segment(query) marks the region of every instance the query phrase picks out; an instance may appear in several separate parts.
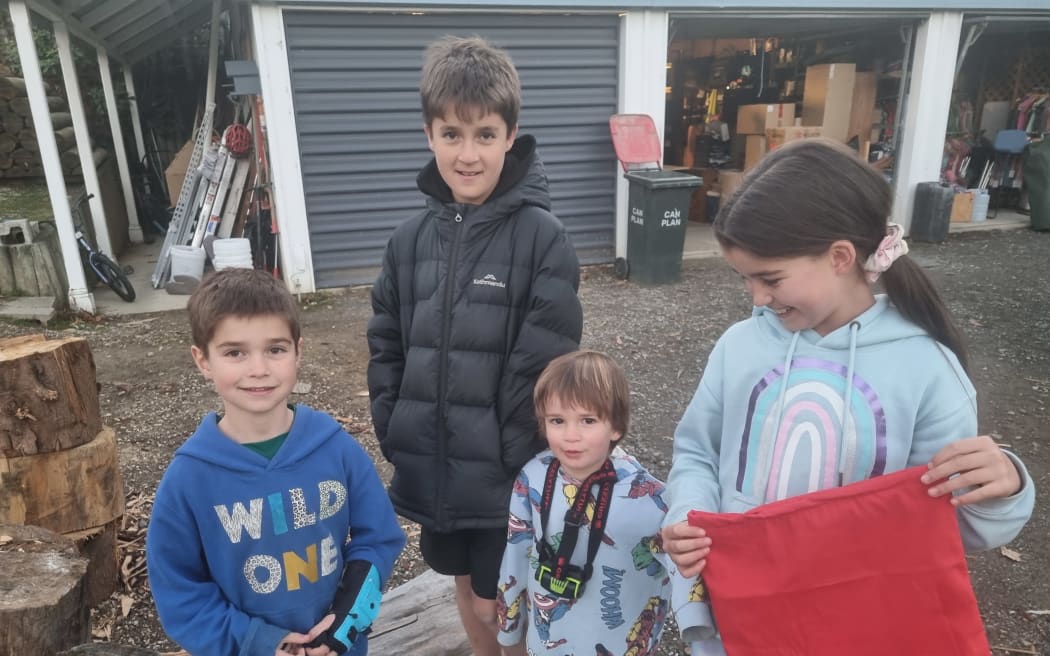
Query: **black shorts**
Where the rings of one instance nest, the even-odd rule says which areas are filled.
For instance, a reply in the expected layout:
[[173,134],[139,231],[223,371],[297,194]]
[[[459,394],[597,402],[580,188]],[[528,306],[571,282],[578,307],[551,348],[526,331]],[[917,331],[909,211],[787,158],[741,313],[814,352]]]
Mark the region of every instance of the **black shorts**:
[[426,564],[440,574],[455,576],[470,575],[473,592],[479,597],[490,600],[496,600],[500,566],[507,541],[507,529],[468,529],[447,533],[439,533],[423,528],[420,535],[420,550]]

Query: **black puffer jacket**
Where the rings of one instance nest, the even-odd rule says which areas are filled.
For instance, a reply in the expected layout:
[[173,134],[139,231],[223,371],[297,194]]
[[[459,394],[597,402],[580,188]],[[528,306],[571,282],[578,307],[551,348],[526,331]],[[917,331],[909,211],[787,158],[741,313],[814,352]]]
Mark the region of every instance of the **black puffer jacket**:
[[577,295],[579,272],[578,259],[561,223],[551,214],[547,180],[532,137],[521,136],[508,153],[500,179],[491,197],[480,207],[455,203],[433,160],[418,176],[418,186],[428,197],[428,210],[398,226],[388,244],[382,270],[372,290],[373,316],[367,328],[371,356],[368,379],[375,430],[383,454],[396,468],[388,491],[398,513],[434,531],[506,527],[511,484],[522,466],[543,447],[534,416],[532,393],[537,376],[552,358],[578,348],[582,330],[582,311]]

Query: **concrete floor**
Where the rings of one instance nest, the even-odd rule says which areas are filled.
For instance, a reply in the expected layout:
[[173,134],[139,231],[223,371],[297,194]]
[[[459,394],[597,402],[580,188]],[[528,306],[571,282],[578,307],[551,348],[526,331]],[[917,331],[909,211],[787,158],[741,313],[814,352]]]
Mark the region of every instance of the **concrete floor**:
[[[185,309],[189,297],[185,295],[170,295],[163,289],[153,289],[151,279],[162,243],[158,237],[152,244],[134,244],[120,257],[120,264],[124,266],[130,265],[134,271],[129,277],[136,291],[136,300],[131,303],[125,302],[106,286],[100,285],[93,290],[97,313],[112,315],[140,314]],[[688,222],[683,255],[683,259],[698,259],[720,256],[720,251],[709,223]],[[18,298],[0,301],[0,316],[19,318],[30,318],[45,322],[50,315],[51,299]],[[1026,215],[1001,209],[996,218],[974,223],[951,223],[950,233],[986,230],[1015,229],[1027,227],[1031,219]]]
[[153,289],[151,280],[162,244],[162,239],[158,236],[152,244],[133,243],[121,257],[119,262],[123,267],[131,266],[133,271],[128,277],[136,291],[136,300],[130,303],[124,301],[105,285],[98,285],[93,292],[98,313],[113,315],[136,314],[185,309],[189,296],[168,294],[164,289]]

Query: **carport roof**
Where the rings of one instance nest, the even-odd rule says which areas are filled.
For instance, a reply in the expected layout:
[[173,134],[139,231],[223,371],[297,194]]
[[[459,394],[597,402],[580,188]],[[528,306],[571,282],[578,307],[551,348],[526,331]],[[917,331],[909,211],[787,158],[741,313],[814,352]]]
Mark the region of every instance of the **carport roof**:
[[[25,0],[27,8],[51,21],[63,20],[72,34],[95,47],[102,48],[114,59],[131,64],[164,47],[210,21],[213,0]],[[0,4],[6,4],[5,0],[0,0]]]

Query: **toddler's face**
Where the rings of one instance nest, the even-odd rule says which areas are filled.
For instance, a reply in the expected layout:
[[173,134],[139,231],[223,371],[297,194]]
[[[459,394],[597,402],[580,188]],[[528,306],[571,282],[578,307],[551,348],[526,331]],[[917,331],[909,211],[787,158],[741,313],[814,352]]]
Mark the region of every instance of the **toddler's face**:
[[450,108],[443,117],[435,117],[430,126],[425,128],[430,148],[434,154],[440,175],[449,186],[457,203],[479,205],[485,202],[495,189],[503,169],[506,154],[513,145],[516,134],[516,126],[511,130],[499,114],[493,113],[482,115],[478,112],[468,112],[475,118],[466,122]]
[[589,409],[563,404],[561,400],[556,398],[550,400],[545,410],[544,429],[548,443],[554,455],[558,458],[565,473],[582,482],[587,476],[601,468],[608,457],[614,443],[623,436],[614,429],[607,419],[603,419]]

